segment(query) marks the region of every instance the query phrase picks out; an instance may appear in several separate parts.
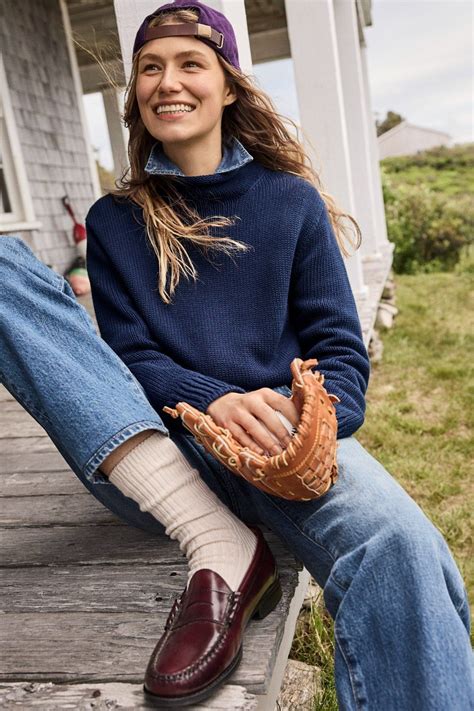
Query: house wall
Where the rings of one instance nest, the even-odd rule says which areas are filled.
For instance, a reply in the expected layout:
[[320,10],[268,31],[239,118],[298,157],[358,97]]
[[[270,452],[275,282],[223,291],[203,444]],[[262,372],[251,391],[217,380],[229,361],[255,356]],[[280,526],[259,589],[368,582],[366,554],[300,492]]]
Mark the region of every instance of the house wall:
[[410,155],[417,152],[443,145],[448,146],[452,143],[451,137],[446,133],[431,129],[406,123],[402,123],[378,137],[379,151],[380,159],[391,156],[406,155]]
[[78,221],[82,222],[89,207],[95,201],[86,145],[65,37],[59,0],[3,0],[0,4],[0,42],[22,153],[34,206],[35,218],[42,224],[41,229],[20,233],[41,260],[63,274],[77,256],[72,235],[72,222],[62,206],[61,198],[67,191]]

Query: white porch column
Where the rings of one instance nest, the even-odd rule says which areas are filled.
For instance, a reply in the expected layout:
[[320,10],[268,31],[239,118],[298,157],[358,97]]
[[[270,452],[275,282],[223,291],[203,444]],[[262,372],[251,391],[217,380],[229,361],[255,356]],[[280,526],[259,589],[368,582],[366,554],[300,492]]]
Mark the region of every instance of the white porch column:
[[371,146],[369,132],[374,128],[369,125],[373,121],[371,113],[367,115],[370,102],[366,102],[365,89],[362,71],[361,51],[355,1],[334,0],[334,8],[343,97],[347,120],[346,126],[351,163],[352,177],[355,205],[355,215],[362,232],[361,257],[369,256],[373,259],[381,257],[380,253],[377,249],[378,226],[376,217],[377,207],[374,194],[374,182],[372,178]]
[[159,3],[155,0],[114,0],[114,7],[121,50],[126,81],[128,82],[131,72],[132,50],[136,33],[141,23],[146,16],[154,12],[160,4],[165,4],[165,2]]
[[388,245],[394,245],[388,241],[382,185],[381,182],[379,148],[374,117],[372,111],[370,88],[368,77],[367,60],[367,48],[361,47],[360,57],[361,56],[362,75],[364,84],[364,94],[366,101],[367,109],[367,115],[370,119],[367,125],[368,129],[371,170],[372,187],[372,191],[374,202],[374,214],[376,225],[376,231],[377,251],[385,250]]
[[67,4],[65,0],[60,0],[60,5],[69,58],[71,67],[72,77],[76,93],[78,110],[86,148],[90,175],[93,191],[95,199],[99,199],[102,195],[97,165],[93,153],[88,131],[82,96],[83,94],[79,68],[76,54],[72,38],[72,31]]
[[[135,35],[142,20],[162,5],[166,4],[166,1],[148,0],[114,0],[114,6],[126,80],[130,75],[132,49]],[[207,4],[224,14],[231,22],[235,30],[241,67],[245,73],[250,73],[252,69],[251,57],[245,10],[244,0],[208,0]]]
[[[352,183],[352,173],[336,33],[333,0],[285,0],[289,39],[293,61],[301,124],[309,153],[315,168],[320,175],[325,189],[335,197],[337,204],[357,218]],[[363,281],[360,250],[356,250],[345,262],[355,298],[360,300],[367,296],[368,290]]]
[[236,36],[241,70],[247,74],[251,74],[253,70],[250,47],[246,14],[244,0],[206,0],[206,4],[225,15],[232,25]]
[[119,93],[115,88],[111,87],[102,90],[102,94],[113,158],[114,166],[114,174],[116,178],[120,177],[128,164],[127,149],[127,139],[126,130],[121,121],[121,114],[122,110]]

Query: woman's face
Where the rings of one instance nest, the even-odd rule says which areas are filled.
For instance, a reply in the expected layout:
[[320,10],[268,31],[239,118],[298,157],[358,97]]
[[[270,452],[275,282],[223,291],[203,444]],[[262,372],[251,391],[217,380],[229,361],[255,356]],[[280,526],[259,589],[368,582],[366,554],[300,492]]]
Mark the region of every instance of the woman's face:
[[194,37],[176,36],[156,39],[146,43],[142,49],[139,57],[136,90],[137,101],[142,120],[149,133],[164,144],[177,144],[207,138],[213,134],[221,141],[221,123],[224,107],[234,101],[236,97],[226,86],[224,72],[213,49]]

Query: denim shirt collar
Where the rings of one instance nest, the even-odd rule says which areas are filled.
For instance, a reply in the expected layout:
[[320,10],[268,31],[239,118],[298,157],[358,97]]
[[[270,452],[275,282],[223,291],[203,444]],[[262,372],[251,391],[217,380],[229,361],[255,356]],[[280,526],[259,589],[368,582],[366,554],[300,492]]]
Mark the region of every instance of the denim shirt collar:
[[[227,172],[240,167],[253,160],[253,156],[249,153],[238,139],[234,136],[232,138],[230,146],[223,144],[223,156],[221,161],[214,174]],[[176,164],[171,161],[165,154],[159,141],[153,147],[151,151],[144,171],[152,175],[171,175],[187,177]]]

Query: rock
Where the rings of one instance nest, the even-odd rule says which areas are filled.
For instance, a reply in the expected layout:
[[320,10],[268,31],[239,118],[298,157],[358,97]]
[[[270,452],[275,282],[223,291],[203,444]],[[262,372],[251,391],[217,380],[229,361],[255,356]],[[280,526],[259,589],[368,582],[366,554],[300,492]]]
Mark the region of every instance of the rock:
[[397,307],[390,303],[384,302],[386,301],[381,301],[378,306],[378,308],[375,323],[376,328],[388,329],[392,327],[394,318],[398,313]]
[[383,343],[377,330],[373,328],[373,332],[369,344],[368,351],[369,357],[372,363],[376,363],[381,362],[383,355]]
[[275,711],[313,711],[314,707],[314,700],[320,686],[320,669],[298,661],[292,660],[288,660],[282,685],[279,696],[276,703]]
[[390,279],[387,279],[383,288],[382,297],[383,298],[390,298],[394,297],[396,289],[396,285],[394,281]]
[[375,323],[375,328],[386,329],[390,329],[393,325],[393,313],[392,313],[386,309],[379,306],[377,312]]
[[395,317],[398,313],[398,308],[392,304],[387,302],[384,300],[379,303],[379,307],[380,309],[384,309],[390,313]]

